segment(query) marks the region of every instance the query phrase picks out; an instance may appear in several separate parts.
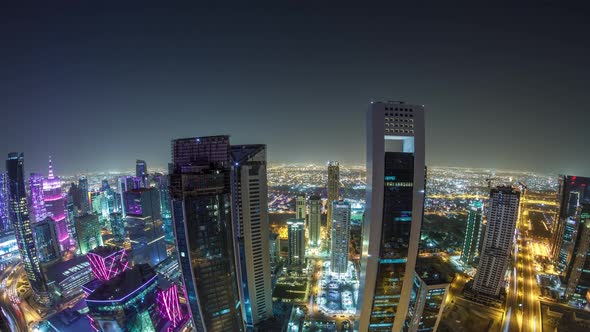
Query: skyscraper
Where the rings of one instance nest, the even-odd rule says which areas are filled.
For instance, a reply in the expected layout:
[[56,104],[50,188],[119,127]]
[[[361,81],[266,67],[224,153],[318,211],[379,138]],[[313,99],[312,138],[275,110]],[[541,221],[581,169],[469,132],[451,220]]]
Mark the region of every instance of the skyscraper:
[[275,233],[270,233],[269,236],[269,241],[270,261],[271,271],[274,273],[276,267],[280,257],[280,239],[279,234]]
[[57,233],[61,248],[69,248],[70,242],[68,229],[67,212],[67,208],[65,196],[62,192],[61,186],[61,182],[58,177],[54,176],[51,157],[49,159],[49,166],[48,177],[43,180],[43,192],[46,215],[52,218],[56,224],[57,228]]
[[460,258],[463,263],[470,266],[474,261],[475,256],[478,255],[478,249],[480,246],[480,242],[482,230],[483,202],[479,201],[473,201],[468,208],[468,217],[466,226],[465,237]]
[[304,219],[305,221],[306,215],[306,200],[305,196],[300,194],[301,195],[297,195],[296,200],[296,214],[295,218],[298,219]]
[[125,226],[122,214],[121,212],[114,212],[109,215],[109,219],[111,228],[112,235],[115,242],[123,242],[125,239],[126,232],[125,231]]
[[402,102],[375,102],[370,104],[367,116],[367,170],[366,207],[363,225],[360,286],[358,302],[359,331],[401,331],[407,314],[412,286],[421,228],[423,210],[425,175],[424,110],[422,106],[406,104]]
[[42,221],[33,224],[32,226],[40,262],[48,262],[56,259],[60,257],[60,250],[57,232],[57,224],[49,217],[48,217]]
[[232,167],[231,181],[234,239],[235,253],[236,254],[238,283],[243,318],[246,328],[254,327],[261,321],[272,316],[271,275],[270,266],[267,173],[266,168],[266,145],[238,145],[231,147]]
[[44,200],[43,183],[43,176],[38,173],[31,173],[29,179],[30,204],[31,220],[33,222],[40,222],[44,220],[46,216],[46,212]]
[[25,187],[24,174],[24,155],[21,153],[8,153],[6,164],[10,203],[10,219],[14,229],[18,246],[25,271],[33,292],[34,299],[41,304],[49,306],[50,302],[46,281],[41,271],[36,247],[29,217]]
[[309,198],[309,217],[308,222],[309,244],[310,248],[320,248],[321,244],[321,212],[322,202],[320,196],[314,195]]
[[333,218],[333,202],[339,200],[339,186],[340,182],[339,177],[339,163],[336,161],[328,161],[328,172],[327,195],[327,231],[328,229],[327,236],[330,237],[331,235],[330,231],[331,229],[331,225]]
[[486,232],[480,255],[479,263],[473,286],[473,290],[483,294],[495,297],[499,295],[502,282],[509,262],[518,215],[520,192],[511,187],[498,187],[491,189],[490,193]]
[[80,206],[81,214],[91,213],[91,208],[89,198],[89,188],[88,181],[86,177],[83,176],[79,178],[78,185],[78,191]]
[[288,229],[288,253],[287,264],[290,266],[303,266],[305,261],[305,238],[304,234],[305,228],[304,221],[301,219],[290,219],[287,221]]
[[243,325],[239,308],[239,298],[236,282],[231,216],[230,159],[229,136],[210,136],[208,137],[177,139],[172,141],[172,151],[173,171],[170,175],[170,189],[177,251],[185,285],[186,297],[196,331],[240,331]]
[[142,187],[146,188],[149,186],[148,183],[148,174],[147,163],[143,160],[138,160],[140,159],[136,160],[136,177],[141,179],[141,183]]
[[0,231],[6,231],[11,229],[12,227],[10,219],[9,204],[10,199],[8,189],[8,178],[6,172],[0,172]]
[[569,267],[566,280],[567,284],[565,295],[567,300],[576,304],[587,308],[590,301],[590,204],[582,204],[579,219],[579,234],[573,254],[572,262]]
[[99,246],[103,246],[103,241],[101,231],[101,227],[97,214],[86,214],[75,218],[75,224],[78,247],[79,252],[83,255],[88,253],[91,250]]
[[331,240],[331,246],[330,250],[331,258],[331,263],[330,268],[332,273],[337,274],[344,274],[347,272],[349,251],[351,217],[351,208],[350,203],[342,200],[331,202],[333,214],[330,242]]

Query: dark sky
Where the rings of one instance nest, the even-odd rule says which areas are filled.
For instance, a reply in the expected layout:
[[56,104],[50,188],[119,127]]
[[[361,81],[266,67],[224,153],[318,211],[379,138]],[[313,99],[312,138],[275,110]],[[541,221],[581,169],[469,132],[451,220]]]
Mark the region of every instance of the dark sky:
[[590,11],[580,5],[558,1],[538,1],[516,7],[467,6],[453,1],[420,2],[414,7],[398,4],[348,5],[342,2],[304,1],[232,6],[204,7],[186,3],[175,8],[162,7],[167,1],[122,6],[120,1],[89,7],[90,1],[52,1],[42,7],[0,8],[0,152],[25,151],[27,171],[45,171],[47,155],[52,153],[57,174],[133,167],[135,158],[145,159],[150,165],[167,165],[171,138],[230,133],[233,143],[267,143],[271,162],[323,162],[329,159],[362,163],[365,157],[364,114],[370,99],[402,100],[427,106],[427,160],[429,165],[470,166],[590,175],[590,110],[588,106],[590,63]]

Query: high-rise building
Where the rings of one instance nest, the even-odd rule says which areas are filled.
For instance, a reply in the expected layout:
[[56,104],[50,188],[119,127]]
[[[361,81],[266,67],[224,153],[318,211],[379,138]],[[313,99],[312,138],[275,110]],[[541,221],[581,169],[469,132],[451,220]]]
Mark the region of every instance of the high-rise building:
[[6,172],[0,172],[0,232],[9,231],[12,227],[10,220],[9,203],[10,199],[8,189],[8,178]]
[[295,218],[298,219],[306,219],[306,199],[304,195],[297,195],[296,200],[296,214]]
[[316,195],[312,195],[309,199],[309,213],[308,220],[309,248],[320,248],[321,244],[321,214],[322,202],[321,197]]
[[155,332],[160,319],[156,304],[157,300],[158,284],[157,275],[148,264],[140,264],[101,284],[90,294],[85,299],[88,309],[88,318],[95,331],[134,331]]
[[466,226],[465,237],[460,258],[463,263],[467,265],[473,264],[475,257],[479,254],[478,250],[480,246],[480,242],[482,233],[483,213],[483,202],[479,201],[473,201],[468,208],[468,217]]
[[132,256],[134,264],[146,263],[155,266],[167,257],[165,239],[163,228],[162,217],[160,207],[160,198],[159,191],[155,188],[139,188],[124,192],[126,215],[126,233],[131,243],[132,251]]
[[305,228],[304,221],[301,219],[290,219],[287,221],[288,229],[288,253],[287,264],[290,266],[300,266],[304,265],[305,261],[305,238],[304,234]]
[[57,232],[57,226],[50,216],[46,218],[46,219],[32,225],[38,254],[40,262],[47,262],[52,261],[60,257],[60,250]]
[[331,202],[332,208],[331,237],[330,236],[331,246],[330,250],[331,258],[331,262],[330,269],[333,274],[341,275],[346,273],[348,268],[349,247],[350,237],[351,213],[351,208],[350,203],[342,200]]
[[148,187],[148,174],[147,163],[143,160],[138,160],[140,159],[136,160],[136,177],[141,179],[141,187],[146,188]]
[[88,179],[84,176],[83,176],[79,178],[78,183],[78,192],[80,205],[81,215],[92,212],[91,211],[91,207],[89,197],[89,190]]
[[121,212],[114,212],[110,214],[109,218],[111,230],[112,235],[115,242],[121,242],[125,241],[126,234],[125,229],[125,225],[123,217]]
[[43,195],[45,208],[47,216],[52,218],[56,224],[57,228],[57,233],[61,248],[65,249],[70,247],[70,241],[68,229],[67,210],[66,197],[62,192],[60,179],[54,175],[51,157],[49,159],[49,166],[48,177],[43,180]]
[[590,300],[590,204],[582,203],[579,215],[579,233],[572,259],[567,275],[565,296],[568,301],[572,302],[581,307],[587,307]]
[[231,147],[232,170],[231,181],[234,238],[234,242],[237,266],[238,285],[243,318],[246,328],[253,328],[262,321],[272,316],[272,308],[271,277],[269,251],[268,191],[267,186],[266,145],[238,145]]
[[369,107],[367,115],[367,172],[366,207],[363,225],[360,285],[357,312],[359,316],[359,331],[401,331],[407,315],[419,242],[423,211],[425,180],[425,152],[424,111],[423,106],[411,105],[400,102],[372,102]]
[[331,224],[333,219],[333,207],[332,202],[339,200],[340,197],[339,190],[340,181],[339,176],[339,163],[336,161],[328,161],[327,167],[328,167],[327,197],[327,236],[330,237]]
[[211,136],[195,138],[177,139],[172,141],[172,151],[173,171],[170,175],[170,190],[177,251],[184,282],[187,302],[196,331],[241,331],[243,326],[239,306],[239,295],[237,290],[231,217],[231,197],[230,176],[231,172],[230,145],[228,136]]
[[85,255],[91,250],[95,248],[103,245],[103,241],[101,233],[101,227],[97,214],[86,214],[81,216],[75,217],[75,223],[76,233],[78,248],[80,254]]
[[581,232],[579,231],[580,221],[580,209],[581,204],[590,204],[590,178],[574,176],[562,176],[560,179],[560,187],[559,191],[560,201],[560,206],[559,215],[553,229],[553,236],[551,246],[551,253],[557,270],[563,273],[567,281],[568,275],[576,248],[579,243],[576,239]]
[[8,157],[6,164],[10,209],[10,218],[15,234],[21,257],[27,277],[33,292],[34,299],[41,304],[49,306],[50,302],[46,281],[41,270],[37,250],[35,245],[34,236],[31,226],[28,210],[24,176],[24,153],[8,153]]
[[520,192],[511,187],[497,187],[490,190],[489,205],[487,219],[487,226],[478,267],[473,286],[473,290],[486,295],[494,297],[498,296],[510,258],[511,251],[518,215],[520,196]]
[[44,220],[46,216],[46,212],[44,200],[43,183],[43,175],[38,173],[31,173],[29,178],[30,206],[30,211],[31,215],[30,217],[32,222],[40,222]]

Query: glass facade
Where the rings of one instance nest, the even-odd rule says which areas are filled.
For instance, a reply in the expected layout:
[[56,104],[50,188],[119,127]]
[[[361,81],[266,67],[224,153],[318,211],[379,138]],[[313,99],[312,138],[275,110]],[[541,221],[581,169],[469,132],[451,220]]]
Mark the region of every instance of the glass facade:
[[482,227],[483,205],[482,201],[476,201],[471,203],[468,209],[468,216],[465,234],[465,238],[460,258],[463,263],[469,265],[473,263],[476,256],[477,255],[481,237]]

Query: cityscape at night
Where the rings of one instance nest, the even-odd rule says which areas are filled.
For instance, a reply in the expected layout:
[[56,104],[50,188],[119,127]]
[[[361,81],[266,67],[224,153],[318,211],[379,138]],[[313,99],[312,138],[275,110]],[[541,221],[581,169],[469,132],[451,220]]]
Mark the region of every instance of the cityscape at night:
[[6,162],[0,169],[0,332],[567,332],[590,331],[590,154],[586,112],[590,49],[590,8],[581,4],[546,2],[480,7],[462,2],[413,6],[407,3],[327,4],[295,3],[203,4],[143,2],[139,3],[0,5],[1,76],[0,81],[0,151]]

